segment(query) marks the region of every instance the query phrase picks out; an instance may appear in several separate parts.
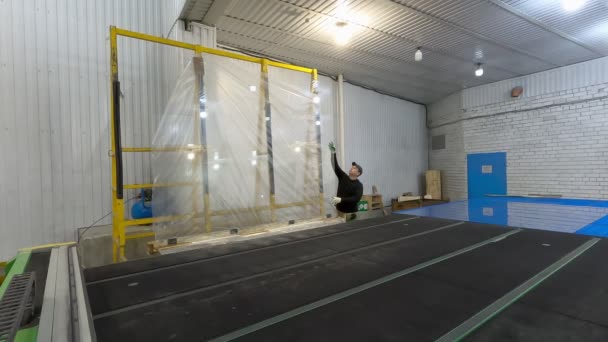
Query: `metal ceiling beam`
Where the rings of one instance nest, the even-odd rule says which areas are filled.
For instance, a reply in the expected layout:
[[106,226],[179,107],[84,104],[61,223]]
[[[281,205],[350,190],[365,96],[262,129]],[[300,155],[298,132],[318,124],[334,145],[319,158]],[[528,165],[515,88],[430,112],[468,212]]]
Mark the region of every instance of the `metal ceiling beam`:
[[235,0],[214,0],[209,9],[202,20],[202,23],[209,26],[216,26],[221,17],[225,15],[233,7]]
[[[384,31],[349,20],[344,20],[351,25],[355,25],[364,29],[369,30],[396,40],[406,42],[417,47],[422,47],[426,50],[461,62],[469,63],[473,66],[474,61],[469,59],[463,58],[446,51],[428,46],[412,39],[399,35]],[[290,3],[285,0],[275,0],[287,7],[303,11],[309,14],[319,16],[333,20],[337,20],[334,16],[298,5]],[[506,73],[512,74],[516,77],[524,74],[504,69],[499,66],[493,65],[489,65],[496,69]],[[554,65],[554,64],[541,59],[542,62]]]
[[555,28],[553,28],[534,18],[524,13],[518,9],[499,0],[486,0],[507,12],[529,22],[530,23],[550,33],[554,34],[579,46],[601,56],[605,56],[605,53],[602,52],[587,44],[575,37]]
[[489,37],[444,19],[402,3],[395,0],[381,0],[385,3],[407,11],[414,14],[435,22],[459,31],[465,34],[484,41],[487,43],[518,53],[556,67],[563,66],[563,64],[553,63],[541,57],[528,52],[524,50],[503,42],[499,42]]

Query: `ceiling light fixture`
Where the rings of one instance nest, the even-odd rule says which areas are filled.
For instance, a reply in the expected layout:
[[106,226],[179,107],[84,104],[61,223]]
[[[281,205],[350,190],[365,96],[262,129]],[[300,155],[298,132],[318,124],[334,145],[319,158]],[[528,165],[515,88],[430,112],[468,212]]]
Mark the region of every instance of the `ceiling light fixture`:
[[251,85],[250,84],[249,89],[251,92],[254,92],[258,89],[257,88],[255,85]]
[[477,65],[477,69],[475,71],[475,76],[480,77],[484,74],[484,70],[481,63],[480,63],[478,64]]
[[415,53],[414,58],[417,63],[423,59],[423,54],[420,47],[418,47],[416,52]]
[[313,103],[315,104],[319,104],[320,102],[320,97],[317,95],[316,94],[313,98]]
[[343,21],[339,21],[334,25],[336,26],[335,30],[335,34],[334,38],[337,45],[342,46],[346,45],[350,40],[352,35],[351,29],[350,28],[347,22]]
[[562,8],[567,11],[575,11],[579,9],[585,4],[585,0],[561,0]]

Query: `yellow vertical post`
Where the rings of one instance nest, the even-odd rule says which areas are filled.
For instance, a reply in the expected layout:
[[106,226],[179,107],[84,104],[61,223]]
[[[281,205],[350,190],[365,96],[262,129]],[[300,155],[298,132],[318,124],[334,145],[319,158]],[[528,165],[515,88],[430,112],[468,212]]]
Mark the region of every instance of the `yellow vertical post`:
[[311,91],[313,95],[313,114],[314,120],[316,127],[316,137],[318,160],[318,174],[319,196],[320,213],[321,217],[325,217],[324,194],[323,180],[322,165],[322,157],[321,134],[320,100],[315,101],[315,97],[316,99],[319,95],[318,87],[319,88],[318,74],[317,69],[313,69],[311,73],[312,78],[311,87]]
[[272,119],[271,106],[269,92],[269,82],[268,69],[269,61],[266,59],[262,59],[261,68],[262,86],[262,90],[264,94],[264,108],[266,124],[266,140],[268,164],[270,204],[271,218],[272,222],[276,222],[276,201],[275,192],[274,169],[274,159],[272,135]]
[[113,214],[112,218],[113,224],[112,234],[113,254],[113,261],[116,262],[124,258],[124,246],[125,228],[123,223],[124,219],[124,202],[122,184],[122,163],[120,147],[120,129],[119,104],[120,88],[118,74],[117,35],[116,26],[110,26],[110,43],[111,57],[110,55],[111,69],[110,112],[110,132],[111,138],[110,151],[112,171],[112,206]]
[[[191,142],[194,144],[201,145],[201,119],[200,115],[202,103],[201,102],[202,89],[201,85],[199,72],[202,72],[202,57],[197,53],[193,58],[193,62],[196,82],[195,83],[195,90],[193,96],[193,100],[192,115],[194,115],[193,135],[194,141]],[[192,203],[194,215],[198,214],[199,204],[199,184],[197,183],[192,188]],[[200,153],[195,153],[192,160],[193,166],[193,175],[197,175],[202,161]],[[193,151],[188,153],[194,153]]]
[[[265,94],[264,80],[261,74],[258,87],[259,91],[259,110],[257,132],[256,150],[252,153],[252,159],[255,163],[255,191],[253,199],[254,206],[257,208],[263,207],[266,203],[262,202],[263,195],[262,182],[262,164],[257,162],[259,156],[264,154],[266,150],[264,142],[265,142],[265,132],[266,122],[265,118],[266,114],[265,103],[266,103]],[[267,201],[271,201],[269,197]],[[255,209],[258,211],[261,209]]]
[[[207,118],[199,114],[206,111],[206,105],[204,89],[204,62],[201,53],[197,51],[196,55],[193,59],[193,63],[196,82],[195,89],[195,117],[196,115],[195,133],[198,137],[198,142],[203,148],[200,155],[200,159],[197,158],[197,165],[201,166],[203,189],[203,207],[205,232],[209,233],[212,229],[209,189],[208,160],[208,154],[206,132],[206,124]],[[199,193],[197,184],[195,192],[196,199]],[[198,209],[198,201],[194,204]]]

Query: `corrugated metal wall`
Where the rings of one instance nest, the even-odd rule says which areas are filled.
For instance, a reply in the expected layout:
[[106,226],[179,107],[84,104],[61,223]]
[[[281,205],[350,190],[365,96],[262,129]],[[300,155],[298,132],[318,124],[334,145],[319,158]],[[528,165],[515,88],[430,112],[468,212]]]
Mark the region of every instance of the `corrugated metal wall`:
[[502,102],[510,99],[510,92],[513,87],[518,86],[524,86],[524,92],[523,97],[530,97],[542,94],[555,92],[604,83],[608,83],[608,57],[604,57],[588,61],[538,73],[467,89],[462,91],[464,109],[495,103]]
[[391,199],[401,193],[408,192],[418,194],[424,192],[423,181],[423,173],[428,167],[427,131],[425,120],[425,107],[420,105],[377,93],[363,88],[345,83],[344,88],[345,116],[345,159],[348,163],[355,161],[363,166],[363,173],[361,180],[364,185],[364,193],[371,193],[372,185],[376,185],[384,200],[385,204],[389,204]]
[[[0,157],[0,238],[0,260],[13,256],[17,248],[58,241],[73,240],[76,228],[88,226],[111,211],[108,108],[109,96],[109,25],[165,37],[179,13],[184,0],[97,0],[93,1],[63,0],[0,0]],[[157,71],[163,60],[162,50],[152,44],[121,38],[119,42],[120,77],[123,95],[123,145],[146,146],[155,132],[156,119],[160,116],[166,96],[166,76]],[[146,181],[149,177],[149,166],[144,156],[131,156],[125,160],[126,182]],[[97,224],[111,222],[108,217]]]

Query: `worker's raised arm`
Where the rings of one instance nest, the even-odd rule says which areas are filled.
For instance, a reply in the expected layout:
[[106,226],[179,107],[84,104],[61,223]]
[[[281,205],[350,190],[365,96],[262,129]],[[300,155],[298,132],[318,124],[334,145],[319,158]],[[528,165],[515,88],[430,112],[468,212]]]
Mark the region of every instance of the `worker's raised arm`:
[[341,169],[338,163],[336,153],[336,149],[335,145],[332,141],[329,145],[329,149],[330,149],[332,156],[331,157],[332,166],[336,175],[338,178],[347,177],[346,173]]

